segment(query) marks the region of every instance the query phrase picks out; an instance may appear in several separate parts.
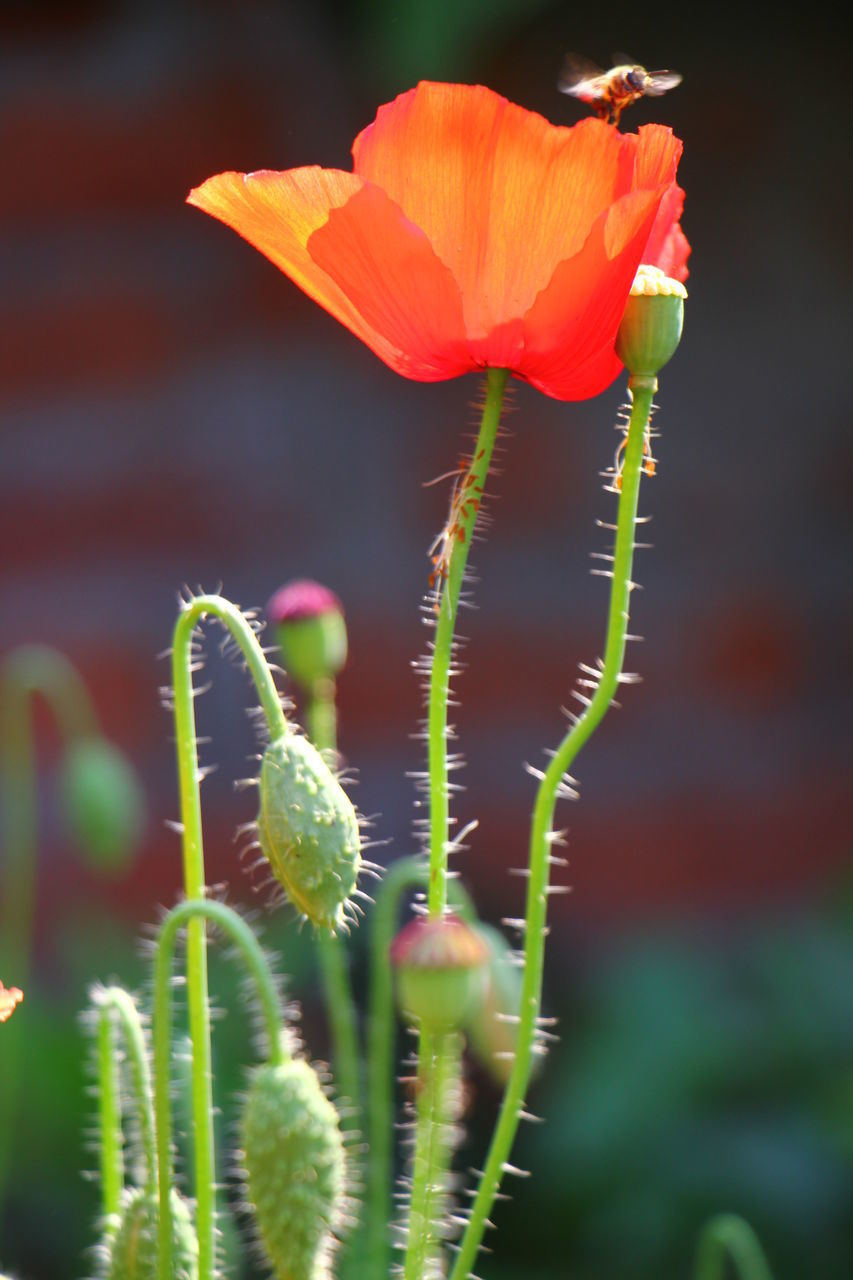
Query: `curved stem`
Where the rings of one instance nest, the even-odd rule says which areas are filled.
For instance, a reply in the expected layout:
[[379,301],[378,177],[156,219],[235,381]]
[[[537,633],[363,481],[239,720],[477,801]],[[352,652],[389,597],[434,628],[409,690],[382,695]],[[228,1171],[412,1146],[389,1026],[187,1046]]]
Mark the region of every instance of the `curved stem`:
[[[368,1028],[368,1145],[370,1157],[367,1173],[365,1244],[366,1275],[377,1280],[384,1280],[388,1273],[388,1224],[391,1214],[391,1173],[393,1136],[394,1048],[393,977],[389,961],[389,952],[395,931],[400,900],[407,890],[428,885],[429,868],[422,858],[410,857],[397,860],[387,870],[378,888],[371,920]],[[449,878],[448,890],[457,914],[470,922],[476,922],[476,913],[469,897],[458,880]]]
[[117,1212],[122,1186],[121,1119],[120,1106],[115,1093],[115,1075],[114,1042],[112,1034],[113,1014],[117,1015],[124,1039],[129,1062],[144,1164],[146,1190],[154,1193],[157,1183],[157,1170],[151,1073],[145,1037],[138,1009],[131,996],[120,987],[110,987],[93,992],[93,1002],[98,1010],[99,1079],[101,1102],[101,1159],[104,1214],[108,1215]]
[[564,775],[609,708],[618,685],[624,659],[627,634],[637,508],[645,437],[657,379],[634,377],[629,380],[632,402],[621,480],[605,650],[601,675],[591,702],[558,747],[544,775],[537,792],[531,830],[525,930],[525,959],[516,1054],[484,1169],[450,1280],[467,1280],[477,1254],[515,1136],[530,1076],[541,1001],[553,813]]
[[[342,1127],[348,1131],[358,1126],[361,1107],[361,1090],[359,1076],[359,1050],[356,1017],[348,971],[344,935],[317,930],[316,939],[326,1004],[331,1030],[333,1067],[339,1096],[349,1101],[353,1111],[341,1119]],[[306,722],[310,739],[331,763],[337,752],[335,694],[335,680],[326,678],[316,681],[309,693],[306,709]]]
[[[0,889],[0,976],[26,990],[29,982],[36,891],[37,831],[36,763],[31,718],[31,699],[39,694],[48,705],[66,742],[97,732],[97,717],[86,687],[73,665],[60,652],[43,645],[25,645],[9,653],[0,669],[0,802],[3,814],[4,857]],[[4,1050],[0,1064],[0,1205],[7,1179],[16,1115],[23,1033],[21,1025],[13,1022],[4,1032]]]
[[221,902],[196,900],[182,903],[168,914],[160,927],[155,958],[153,1019],[157,1181],[159,1190],[159,1248],[158,1275],[161,1280],[172,1280],[172,1228],[170,1193],[172,1182],[172,1142],[170,1096],[171,1070],[171,978],[174,952],[177,936],[182,927],[209,920],[222,928],[237,947],[246,966],[254,981],[266,1028],[269,1047],[269,1062],[275,1066],[286,1060],[287,1051],[281,1031],[282,1012],[275,983],[262,949],[251,929],[238,914]]
[[486,397],[479,431],[472,458],[452,500],[450,518],[443,534],[447,551],[437,572],[446,574],[438,605],[438,614],[433,645],[429,687],[428,750],[430,838],[430,877],[428,898],[429,914],[435,916],[442,914],[447,902],[447,869],[449,846],[449,800],[447,747],[448,729],[447,716],[453,637],[462,582],[472,535],[480,506],[499,424],[508,371],[504,369],[490,369],[487,374]]
[[[250,624],[237,607],[219,595],[201,595],[190,600],[178,618],[174,631],[172,661],[175,730],[183,844],[184,889],[187,899],[204,899],[205,891],[200,795],[192,677],[193,668],[192,637],[197,624],[207,615],[212,615],[225,625],[243,653],[266,717],[272,740],[288,731],[271,671]],[[215,1264],[215,1170],[206,945],[203,919],[194,918],[189,921],[187,947],[187,975],[189,1026],[193,1046],[192,1079],[193,1129],[199,1254],[199,1280],[211,1280]]]
[[772,1273],[756,1234],[745,1220],[735,1214],[724,1214],[709,1220],[702,1233],[697,1252],[694,1280],[724,1280],[726,1258],[730,1256],[740,1280],[772,1280]]

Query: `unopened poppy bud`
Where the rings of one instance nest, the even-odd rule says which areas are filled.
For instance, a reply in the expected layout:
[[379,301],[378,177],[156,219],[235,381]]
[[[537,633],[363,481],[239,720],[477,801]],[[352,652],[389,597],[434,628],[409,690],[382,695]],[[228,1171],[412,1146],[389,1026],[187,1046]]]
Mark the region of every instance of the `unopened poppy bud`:
[[522,969],[515,961],[512,948],[500,930],[479,923],[475,930],[487,948],[487,972],[483,1000],[474,1008],[466,1026],[470,1047],[489,1072],[501,1083],[506,1083],[512,1069],[518,1036],[518,1018],[521,1006],[522,982]]
[[278,1065],[268,1064],[252,1072],[242,1124],[248,1199],[254,1210],[260,1241],[278,1280],[316,1280],[329,1274],[328,1257],[336,1229],[340,1226],[345,1198],[345,1156],[337,1112],[323,1091],[315,1071],[305,1060],[293,1059]]
[[445,1032],[459,1029],[483,999],[488,954],[486,945],[471,927],[456,916],[447,915],[440,917],[416,917],[405,926],[392,943],[390,956],[397,973],[397,999],[404,1014],[430,1030]]
[[61,780],[61,793],[70,833],[82,852],[96,865],[104,869],[119,870],[126,866],[140,839],[144,823],[144,801],[140,782],[127,757],[113,744],[101,737],[84,737],[70,743],[65,756]]
[[260,846],[274,874],[295,906],[314,924],[334,930],[344,923],[344,906],[355,890],[361,862],[358,820],[353,805],[317,749],[304,737],[291,731],[270,744],[264,754],[260,773],[258,831]]
[[[115,1233],[109,1243],[109,1258],[105,1273],[107,1280],[158,1280],[158,1254],[159,1202],[157,1194],[141,1189],[134,1189],[127,1194],[121,1208]],[[198,1246],[189,1207],[183,1197],[173,1189],[170,1196],[171,1208],[174,1275],[181,1280],[195,1280],[198,1270]]]
[[687,294],[683,284],[666,276],[659,268],[641,265],[636,275],[618,332],[615,347],[616,353],[632,376],[654,377],[671,358],[679,344],[683,323],[684,300]]
[[342,606],[338,598],[329,589],[314,581],[297,580],[281,588],[271,599],[267,607],[267,614],[275,630],[285,670],[296,683],[309,690],[320,680],[333,677],[344,667],[347,656],[347,635]]

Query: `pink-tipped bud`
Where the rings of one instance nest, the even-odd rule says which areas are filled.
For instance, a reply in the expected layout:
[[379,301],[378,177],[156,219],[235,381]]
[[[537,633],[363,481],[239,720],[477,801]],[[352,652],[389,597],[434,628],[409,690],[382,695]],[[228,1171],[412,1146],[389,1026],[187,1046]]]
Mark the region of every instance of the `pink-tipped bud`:
[[331,590],[312,580],[296,580],[280,588],[268,602],[267,615],[276,635],[285,669],[296,683],[309,690],[320,680],[332,678],[344,667],[347,657],[347,635],[341,602]]
[[440,917],[417,917],[404,927],[391,945],[390,959],[397,972],[397,988],[398,1000],[404,1015],[434,1031],[447,1032],[461,1027],[483,999],[487,972],[488,950],[484,942],[471,927],[453,914]]

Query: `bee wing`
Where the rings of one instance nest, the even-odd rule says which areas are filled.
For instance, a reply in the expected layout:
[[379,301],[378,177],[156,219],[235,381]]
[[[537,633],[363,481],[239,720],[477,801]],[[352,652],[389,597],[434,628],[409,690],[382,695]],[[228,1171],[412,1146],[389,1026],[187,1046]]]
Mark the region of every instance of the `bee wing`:
[[595,80],[604,73],[601,68],[591,61],[577,54],[569,53],[565,58],[560,73],[557,86],[559,91],[565,93],[577,96],[578,92],[583,92],[591,80]]
[[668,71],[657,71],[648,73],[645,91],[646,96],[659,96],[681,83],[683,77],[679,73]]

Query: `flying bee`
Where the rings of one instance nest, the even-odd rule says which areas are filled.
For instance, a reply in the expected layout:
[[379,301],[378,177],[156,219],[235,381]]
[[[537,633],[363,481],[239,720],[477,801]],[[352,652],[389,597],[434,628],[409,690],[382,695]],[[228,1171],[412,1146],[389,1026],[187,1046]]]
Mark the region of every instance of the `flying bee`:
[[666,70],[649,72],[641,65],[627,61],[604,71],[593,63],[570,53],[565,59],[558,83],[558,89],[590,105],[599,117],[609,124],[618,125],[623,109],[645,96],[659,96],[678,85],[683,78],[680,74]]

